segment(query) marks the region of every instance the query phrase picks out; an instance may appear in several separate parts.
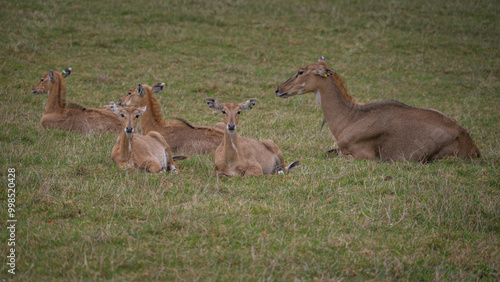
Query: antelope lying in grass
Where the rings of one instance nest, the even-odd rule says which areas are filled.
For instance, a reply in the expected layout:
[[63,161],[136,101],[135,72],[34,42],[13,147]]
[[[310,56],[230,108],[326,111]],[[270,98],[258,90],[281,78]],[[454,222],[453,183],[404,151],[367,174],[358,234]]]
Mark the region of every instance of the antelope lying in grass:
[[402,160],[428,162],[448,156],[457,156],[463,158],[480,157],[480,152],[465,129],[453,119],[436,110],[415,108],[396,101],[387,101],[365,104],[357,103],[348,93],[339,76],[326,65],[323,58],[317,62],[299,69],[297,73],[276,89],[276,96],[283,98],[313,92],[321,105],[324,117],[339,146],[339,154],[357,159],[381,160],[386,161],[398,161]]
[[145,85],[138,84],[137,87],[131,89],[124,97],[120,98],[119,103],[128,103],[130,100],[133,106],[147,106],[148,110],[141,119],[141,128],[144,135],[151,131],[157,131],[162,135],[171,147],[172,151],[185,154],[201,154],[210,152],[215,150],[222,141],[224,136],[223,131],[215,128],[199,126],[194,126],[186,121],[179,119],[171,120],[167,123],[161,113],[161,109],[157,99],[153,94],[161,93],[165,85],[164,83],[158,83],[152,87]]
[[297,161],[292,163],[288,166],[284,168],[284,160],[282,152],[279,148],[272,140],[258,141],[240,136],[236,131],[239,120],[240,111],[247,111],[251,110],[258,100],[252,99],[238,104],[234,102],[222,103],[212,98],[206,98],[206,102],[211,109],[222,112],[225,125],[224,136],[224,141],[218,147],[215,153],[215,173],[217,177],[226,176],[241,176],[245,175],[254,176],[260,176],[264,174],[271,174],[275,172],[282,174],[286,173],[296,167],[300,163]]
[[40,79],[40,81],[32,90],[32,94],[37,94],[48,93],[48,98],[44,114],[39,123],[45,128],[54,128],[74,131],[85,134],[103,132],[109,132],[118,133],[121,129],[121,120],[112,112],[108,110],[91,108],[86,108],[75,105],[67,105],[66,103],[64,78],[70,75],[72,68],[67,68],[60,73],[51,71],[46,75]]
[[113,112],[121,117],[123,121],[122,126],[122,130],[112,150],[111,157],[118,167],[137,168],[141,170],[146,170],[150,172],[163,172],[170,170],[174,173],[178,173],[178,165],[173,161],[185,159],[185,156],[176,156],[174,157],[168,144],[163,137],[158,132],[152,131],[145,135],[134,134],[137,119],[146,112],[147,106],[138,108],[132,107],[123,107],[119,108],[114,102],[110,102],[110,107]]

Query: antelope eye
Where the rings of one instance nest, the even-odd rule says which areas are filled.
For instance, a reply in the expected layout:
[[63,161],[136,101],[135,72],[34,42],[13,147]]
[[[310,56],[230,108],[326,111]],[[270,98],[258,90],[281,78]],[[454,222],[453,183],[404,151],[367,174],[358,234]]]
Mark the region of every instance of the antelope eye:
[[138,113],[135,117],[135,118],[139,118],[140,116]]
[[121,114],[120,114],[123,119],[125,116],[123,113]]
[[298,75],[302,75],[303,73],[303,71],[298,71]]
[[44,82],[44,79],[42,78],[41,77],[40,82]]
[[237,111],[238,116],[241,112],[242,111]]
[[126,93],[129,95],[133,94],[129,91]]
[[226,111],[222,110],[222,113],[225,114],[226,114]]

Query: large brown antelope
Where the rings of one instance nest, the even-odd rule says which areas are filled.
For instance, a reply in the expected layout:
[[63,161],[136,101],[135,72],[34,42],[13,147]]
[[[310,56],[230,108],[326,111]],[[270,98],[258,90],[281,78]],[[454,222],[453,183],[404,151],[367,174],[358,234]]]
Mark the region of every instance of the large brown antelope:
[[157,131],[163,136],[170,146],[172,150],[177,153],[190,154],[201,154],[210,152],[215,150],[223,140],[224,135],[223,131],[212,127],[194,126],[186,121],[179,119],[174,119],[167,122],[163,117],[161,113],[161,108],[154,94],[160,93],[163,89],[165,85],[164,83],[159,83],[151,87],[146,85],[138,84],[137,87],[130,89],[124,97],[120,98],[119,103],[124,103],[131,102],[133,106],[147,106],[148,110],[141,119],[141,128],[144,135],[151,131]]
[[465,129],[453,119],[436,110],[415,108],[396,101],[387,101],[365,104],[357,103],[347,92],[346,88],[338,75],[325,64],[323,57],[319,61],[302,68],[276,90],[276,96],[282,98],[308,93],[315,93],[317,99],[321,106],[325,120],[331,132],[337,141],[339,154],[357,159],[379,160],[392,162],[397,161],[413,161],[428,162],[448,156],[454,156],[462,158],[480,157],[480,152]]
[[123,119],[122,130],[117,139],[111,153],[111,157],[117,166],[124,168],[136,168],[154,173],[159,172],[163,172],[170,170],[174,173],[178,173],[178,167],[174,160],[179,160],[187,158],[183,156],[178,156],[174,157],[168,144],[163,137],[158,132],[152,131],[145,135],[134,134],[137,119],[147,110],[147,106],[138,108],[132,106],[119,108],[114,102],[110,102],[110,107],[113,112]]
[[39,94],[48,93],[48,98],[44,114],[39,123],[45,128],[52,128],[75,131],[84,134],[106,132],[118,133],[121,129],[121,120],[111,111],[103,109],[87,108],[75,105],[67,105],[66,100],[65,85],[63,79],[71,74],[71,68],[66,68],[62,73],[50,71],[47,75],[43,76],[35,87],[32,88],[32,94]]
[[260,176],[264,174],[271,174],[275,172],[282,174],[286,173],[296,167],[299,163],[298,161],[291,163],[289,166],[285,167],[283,155],[278,146],[271,140],[258,141],[240,136],[236,131],[241,111],[250,111],[256,103],[258,99],[250,99],[241,103],[232,102],[222,103],[212,98],[206,98],[206,102],[211,109],[222,112],[225,126],[223,143],[220,144],[215,153],[214,163],[215,165],[215,173],[217,177],[226,176],[241,176],[245,175],[252,176]]

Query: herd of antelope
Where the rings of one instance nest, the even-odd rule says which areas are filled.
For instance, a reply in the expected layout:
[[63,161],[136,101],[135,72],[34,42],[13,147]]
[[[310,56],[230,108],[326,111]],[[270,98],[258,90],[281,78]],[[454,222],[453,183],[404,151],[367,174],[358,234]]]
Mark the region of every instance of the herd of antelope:
[[[211,127],[193,125],[181,118],[165,120],[161,113],[161,107],[155,95],[163,91],[165,84],[161,83],[151,86],[139,84],[131,89],[115,103],[99,108],[88,108],[66,103],[66,96],[64,79],[71,74],[72,69],[68,68],[60,72],[51,71],[40,79],[39,83],[31,90],[33,94],[49,94],[44,113],[40,121],[41,127],[76,131],[85,134],[100,133],[104,132],[118,134],[110,156],[117,166],[125,168],[135,168],[152,172],[164,172],[169,170],[178,174],[179,168],[175,161],[188,158],[182,154],[190,155],[214,152],[214,171],[216,176],[258,176],[275,173],[284,174],[298,166],[298,160],[285,167],[284,155],[273,140],[260,141],[240,136],[237,132],[240,112],[252,110],[258,100],[253,98],[239,103],[232,101],[223,103],[213,98],[205,98],[208,108],[223,113],[223,122]],[[459,157],[464,159],[480,157],[480,152],[465,129],[453,119],[436,110],[415,108],[396,101],[387,101],[365,104],[356,102],[348,93],[340,77],[328,67],[322,57],[319,61],[299,69],[293,76],[277,88],[275,95],[282,98],[313,92],[323,111],[324,118],[339,147],[330,151],[349,158],[391,162],[406,161],[430,162],[448,156]],[[142,134],[136,133],[136,126],[140,116]]]

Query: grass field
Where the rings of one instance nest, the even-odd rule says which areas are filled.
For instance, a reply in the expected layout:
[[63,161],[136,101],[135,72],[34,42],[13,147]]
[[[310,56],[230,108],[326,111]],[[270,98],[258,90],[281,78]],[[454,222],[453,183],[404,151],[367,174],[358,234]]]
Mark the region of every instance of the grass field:
[[[363,280],[500,280],[500,17],[500,1],[296,1],[169,1],[31,1],[2,1],[0,24],[0,144],[1,148],[0,231],[1,278],[23,281],[66,280]],[[213,154],[193,156],[179,163],[181,174],[152,174],[118,169],[109,156],[116,137],[112,134],[82,135],[72,132],[43,129],[39,123],[48,96],[31,94],[31,89],[50,69],[59,71],[70,66],[74,72],[66,79],[67,101],[96,108],[118,99],[139,82],[151,85],[162,81],[168,85],[158,97],[164,117],[181,117],[197,125],[211,126],[223,119],[207,107],[203,99],[211,96],[221,101],[259,99],[255,109],[240,116],[240,135],[257,139],[273,139],[284,153],[286,162],[300,160],[302,165],[290,175],[218,179],[213,174]],[[418,107],[439,109],[468,130],[483,156],[475,160],[446,159],[425,165],[418,163],[393,164],[326,157],[326,151],[335,147],[335,140],[326,128],[320,131],[322,112],[312,93],[286,99],[275,98],[274,90],[299,68],[316,61],[321,56],[343,78],[351,95],[361,103],[390,99]],[[8,274],[8,168],[16,169],[15,235],[16,275]]]

